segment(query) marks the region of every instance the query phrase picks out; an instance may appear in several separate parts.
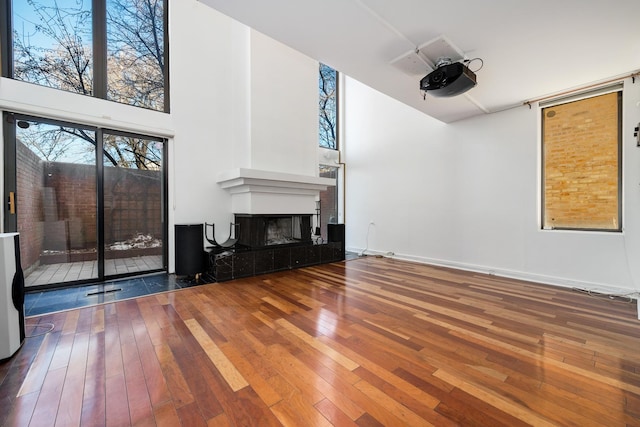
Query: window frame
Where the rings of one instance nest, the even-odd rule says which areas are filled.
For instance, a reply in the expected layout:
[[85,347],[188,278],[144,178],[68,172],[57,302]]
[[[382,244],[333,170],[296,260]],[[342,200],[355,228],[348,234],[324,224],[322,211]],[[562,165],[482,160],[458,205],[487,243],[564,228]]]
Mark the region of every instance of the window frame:
[[[332,69],[335,73],[335,147],[327,147],[320,144],[320,134],[318,136],[318,148],[336,151],[340,151],[340,134],[341,136],[340,128],[341,124],[340,115],[340,72],[332,67],[319,61],[318,70],[318,78],[320,75],[320,69],[323,65],[327,67]],[[317,114],[319,119],[318,124],[320,133],[320,107]],[[318,95],[320,100],[320,93],[318,90]]]
[[[17,143],[16,123],[21,120],[25,120],[57,126],[71,127],[94,132],[96,140],[95,156],[96,188],[96,211],[98,272],[97,277],[75,282],[67,282],[53,283],[49,285],[36,286],[29,289],[51,289],[66,285],[73,285],[112,280],[139,275],[140,272],[105,274],[105,238],[104,234],[105,230],[104,147],[105,134],[143,139],[162,143],[161,196],[161,203],[160,212],[163,244],[162,253],[162,269],[144,271],[144,274],[168,271],[169,255],[169,176],[169,141],[167,137],[94,125],[85,124],[78,121],[54,119],[36,115],[5,111],[0,111],[0,116],[4,122],[0,133],[4,139],[4,160],[3,183],[0,189],[5,196],[12,192],[17,193],[18,186],[16,149]],[[9,215],[8,206],[4,205],[3,212],[4,216],[3,221],[4,230],[8,232],[18,232],[19,199],[20,195],[16,193],[16,200],[17,214]]]
[[[539,103],[540,156],[540,222],[539,226],[541,231],[565,231],[588,232],[619,233],[623,233],[623,119],[624,115],[623,108],[623,83],[619,82],[612,85],[600,87],[594,89]],[[608,94],[617,92],[617,189],[617,228],[565,227],[545,227],[545,212],[546,206],[545,193],[545,170],[544,111],[547,108],[553,107],[589,99]]]
[[[125,103],[110,99],[107,95],[108,78],[107,25],[107,0],[91,0],[92,22],[92,37],[93,85],[91,97],[152,111],[170,113],[170,82],[169,75],[170,71],[169,42],[169,0],[162,0],[163,10],[163,42],[165,71],[163,78],[164,82],[163,105],[162,110],[156,110],[149,107]],[[13,47],[13,17],[12,2],[17,0],[0,0],[0,11],[5,12],[0,14],[0,58],[1,76],[15,80],[13,60],[14,56]],[[43,86],[54,89],[63,90],[55,87]],[[37,83],[25,81],[27,83]]]

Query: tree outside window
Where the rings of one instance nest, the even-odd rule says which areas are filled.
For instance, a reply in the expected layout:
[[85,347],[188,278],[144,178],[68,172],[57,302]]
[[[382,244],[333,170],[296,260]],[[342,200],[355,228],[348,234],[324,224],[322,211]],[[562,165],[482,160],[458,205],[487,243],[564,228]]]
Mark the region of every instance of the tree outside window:
[[[165,0],[103,0],[96,2],[98,9],[92,10],[92,0],[14,0],[12,4],[13,70],[13,78],[45,86],[81,94],[95,96],[140,107],[161,111],[165,111],[166,73],[165,30]],[[96,19],[101,25],[92,26]]]
[[319,66],[319,146],[331,149],[337,149],[337,71],[326,65],[321,63]]

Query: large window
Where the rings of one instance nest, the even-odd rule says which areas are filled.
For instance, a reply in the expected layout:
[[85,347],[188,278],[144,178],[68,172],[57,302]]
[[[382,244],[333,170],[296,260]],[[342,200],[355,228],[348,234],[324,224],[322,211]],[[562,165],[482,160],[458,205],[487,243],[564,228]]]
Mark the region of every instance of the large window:
[[166,0],[0,0],[3,14],[12,18],[3,22],[3,58],[9,58],[2,63],[4,76],[45,86],[160,111],[168,111],[166,17]]
[[339,186],[340,160],[338,142],[338,100],[338,72],[334,69],[320,62],[319,67],[319,161],[319,177],[334,179],[335,186],[331,186],[320,192],[317,209],[317,215],[316,234],[320,235],[325,242],[327,239],[327,224],[337,224],[339,220],[339,206],[338,199],[343,190]]
[[319,66],[319,146],[331,149],[338,149],[337,140],[337,107],[338,103],[337,96],[337,86],[338,80],[337,75],[337,71],[326,65],[321,63]]
[[561,104],[549,106],[542,109],[543,173],[543,201],[542,224],[544,229],[569,229],[615,231],[621,231],[621,92],[616,90],[612,92]]

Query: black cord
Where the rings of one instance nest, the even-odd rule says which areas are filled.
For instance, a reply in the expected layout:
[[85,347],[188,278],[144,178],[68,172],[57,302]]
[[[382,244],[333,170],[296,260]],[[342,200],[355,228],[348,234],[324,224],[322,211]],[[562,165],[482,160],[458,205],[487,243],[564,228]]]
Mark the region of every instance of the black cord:
[[25,325],[25,329],[30,327],[36,329],[34,328],[43,327],[47,327],[48,329],[42,333],[25,336],[25,338],[32,338],[40,336],[45,335],[53,330],[55,326],[53,323],[42,323],[44,324],[29,325]]
[[475,61],[480,61],[481,64],[480,67],[475,70],[470,70],[475,73],[481,70],[482,69],[484,64],[482,59],[478,57],[474,58],[463,61],[465,62],[468,69],[470,64]]
[[624,303],[626,304],[633,303],[634,299],[632,298],[633,293],[627,294],[611,294],[588,289],[576,288],[574,286],[573,290],[579,292],[580,292],[592,297],[604,297],[614,301]]

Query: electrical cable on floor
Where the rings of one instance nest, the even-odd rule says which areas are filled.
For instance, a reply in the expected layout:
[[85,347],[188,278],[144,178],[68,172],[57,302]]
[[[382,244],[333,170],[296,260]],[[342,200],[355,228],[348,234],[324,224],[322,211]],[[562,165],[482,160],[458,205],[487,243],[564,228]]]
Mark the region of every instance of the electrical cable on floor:
[[25,336],[25,338],[32,338],[44,335],[51,332],[55,327],[56,326],[52,323],[42,323],[44,324],[29,325],[25,325],[25,329],[28,328],[34,328],[45,327],[49,328],[46,331],[36,334]]
[[367,229],[366,241],[366,245],[365,249],[362,250],[359,255],[360,257],[367,255],[364,253],[368,250],[369,240],[369,234],[371,225],[374,223],[370,222]]
[[[573,287],[572,290],[579,292],[584,293],[592,297],[607,297],[612,300],[617,302],[621,302],[627,304],[634,302],[634,297],[635,293],[623,294],[615,294],[600,292],[593,290],[578,288]],[[625,299],[622,301],[618,300],[620,299]]]
[[624,256],[626,263],[627,270],[632,283],[633,287],[635,291],[629,295],[635,295],[639,302],[640,300],[640,289],[638,288],[637,281],[634,275],[634,271],[631,267],[628,254],[628,250],[626,237],[623,233],[622,238],[624,249]]

